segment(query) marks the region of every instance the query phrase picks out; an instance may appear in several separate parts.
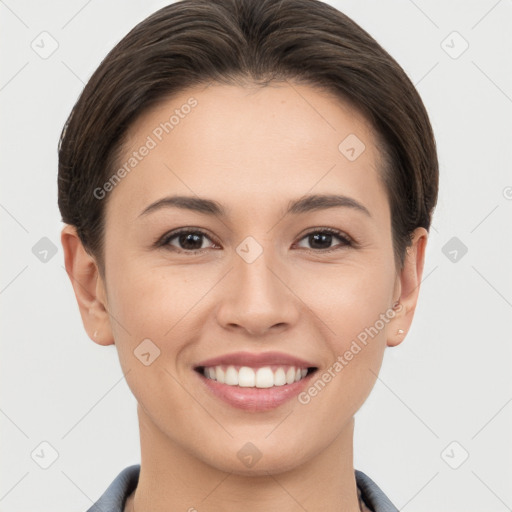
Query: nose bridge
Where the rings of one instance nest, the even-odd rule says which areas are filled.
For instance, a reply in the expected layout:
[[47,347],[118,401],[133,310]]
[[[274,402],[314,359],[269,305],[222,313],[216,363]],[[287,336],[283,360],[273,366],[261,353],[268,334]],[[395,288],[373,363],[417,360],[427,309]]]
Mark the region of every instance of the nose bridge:
[[270,238],[260,242],[251,236],[247,236],[236,248],[235,265],[235,272],[241,300],[247,300],[252,307],[260,303],[262,307],[265,303],[269,308],[276,294],[280,294],[284,290],[277,290],[275,289],[283,286],[276,276],[273,267],[278,267],[271,245]]
[[240,290],[243,294],[247,294],[254,299],[259,296],[268,301],[274,293],[273,288],[277,286],[275,272],[272,267],[276,267],[275,260],[272,254],[272,250],[269,243],[264,247],[257,242],[252,238],[242,242],[237,249],[237,255],[235,267]]
[[219,313],[219,321],[225,326],[236,324],[252,333],[263,332],[275,325],[289,324],[295,321],[297,317],[296,305],[293,299],[293,295],[285,285],[286,279],[284,275],[279,275],[281,266],[273,251],[271,242],[269,238],[261,243],[253,237],[249,236],[236,247],[236,252],[233,256],[233,267],[227,292],[223,299]]

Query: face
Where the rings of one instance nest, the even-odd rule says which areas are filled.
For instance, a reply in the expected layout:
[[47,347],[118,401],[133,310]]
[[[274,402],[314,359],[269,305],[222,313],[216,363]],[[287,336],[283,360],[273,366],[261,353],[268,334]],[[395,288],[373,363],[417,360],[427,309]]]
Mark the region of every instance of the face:
[[[331,96],[307,86],[282,83],[263,88],[214,85],[189,89],[149,111],[132,127],[119,168],[128,163],[121,179],[108,193],[105,216],[105,281],[100,281],[110,328],[127,382],[137,400],[141,425],[162,446],[176,447],[212,467],[231,472],[285,471],[315,458],[347,428],[373,386],[386,348],[400,326],[391,305],[400,297],[403,276],[396,269],[393,253],[390,209],[379,169],[379,155],[371,127],[358,113]],[[246,455],[262,456],[253,469],[246,461]]]

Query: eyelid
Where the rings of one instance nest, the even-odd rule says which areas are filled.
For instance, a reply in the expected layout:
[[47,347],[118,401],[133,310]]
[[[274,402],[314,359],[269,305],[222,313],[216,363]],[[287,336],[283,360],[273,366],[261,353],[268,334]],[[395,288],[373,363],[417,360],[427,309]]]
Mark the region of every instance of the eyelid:
[[[190,233],[199,234],[203,236],[209,240],[216,245],[220,245],[216,240],[202,229],[193,227],[183,227],[166,233],[155,241],[155,246],[159,247],[163,247],[170,246],[169,242],[176,237],[183,233]],[[204,249],[188,250],[178,248],[174,248],[179,252],[190,253],[190,254],[199,252],[204,251]]]
[[[157,240],[154,245],[158,247],[173,247],[177,252],[181,252],[187,254],[196,254],[205,251],[206,249],[187,250],[178,248],[170,245],[170,241],[181,234],[184,233],[191,234],[189,233],[200,234],[209,240],[214,244],[220,246],[220,244],[211,236],[202,229],[194,227],[187,227],[185,226],[166,233]],[[341,248],[346,247],[357,247],[358,243],[349,235],[343,231],[334,228],[326,227],[316,227],[311,229],[299,236],[298,243],[311,234],[320,233],[325,233],[330,234],[342,240],[343,244]],[[308,251],[320,254],[335,251],[340,249],[340,247],[335,246],[327,249],[318,249],[302,248]]]
[[330,248],[324,249],[318,249],[302,248],[305,250],[319,255],[334,252],[349,247],[347,248],[353,247],[354,248],[358,247],[358,243],[349,235],[342,231],[338,229],[326,227],[318,227],[312,229],[305,233],[299,238],[299,242],[308,236],[312,234],[319,233],[325,233],[330,234],[336,237],[342,241],[341,248],[338,243],[338,245]]
[[317,227],[319,228],[314,228],[304,234],[300,239],[301,241],[304,237],[314,233],[328,233],[338,237],[345,240],[350,243],[355,245],[356,241],[349,235],[343,231],[334,228],[324,227]]

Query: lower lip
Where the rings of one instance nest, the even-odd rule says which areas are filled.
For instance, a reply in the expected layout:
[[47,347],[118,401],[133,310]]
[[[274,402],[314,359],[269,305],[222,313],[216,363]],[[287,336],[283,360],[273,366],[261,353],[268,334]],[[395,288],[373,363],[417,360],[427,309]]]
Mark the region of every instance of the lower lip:
[[280,406],[300,393],[307,384],[311,377],[315,372],[310,373],[299,381],[281,386],[274,386],[270,388],[250,388],[226,385],[215,380],[207,378],[201,374],[195,371],[201,380],[214,395],[234,407],[248,411],[258,412],[271,410]]

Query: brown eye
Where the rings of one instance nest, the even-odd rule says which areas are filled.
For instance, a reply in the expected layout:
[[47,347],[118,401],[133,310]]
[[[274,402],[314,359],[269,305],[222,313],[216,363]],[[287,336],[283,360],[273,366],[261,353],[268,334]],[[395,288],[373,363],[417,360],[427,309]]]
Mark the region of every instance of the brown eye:
[[333,249],[331,245],[334,240],[338,239],[341,243],[338,248],[341,248],[352,245],[350,238],[336,230],[323,228],[312,231],[304,236],[301,240],[306,240],[310,244],[310,248],[318,251],[329,252],[332,250],[337,250],[336,245]]
[[158,244],[158,246],[174,249],[185,252],[198,252],[208,247],[203,247],[204,239],[211,240],[205,233],[199,230],[182,230],[167,234],[162,239]]

